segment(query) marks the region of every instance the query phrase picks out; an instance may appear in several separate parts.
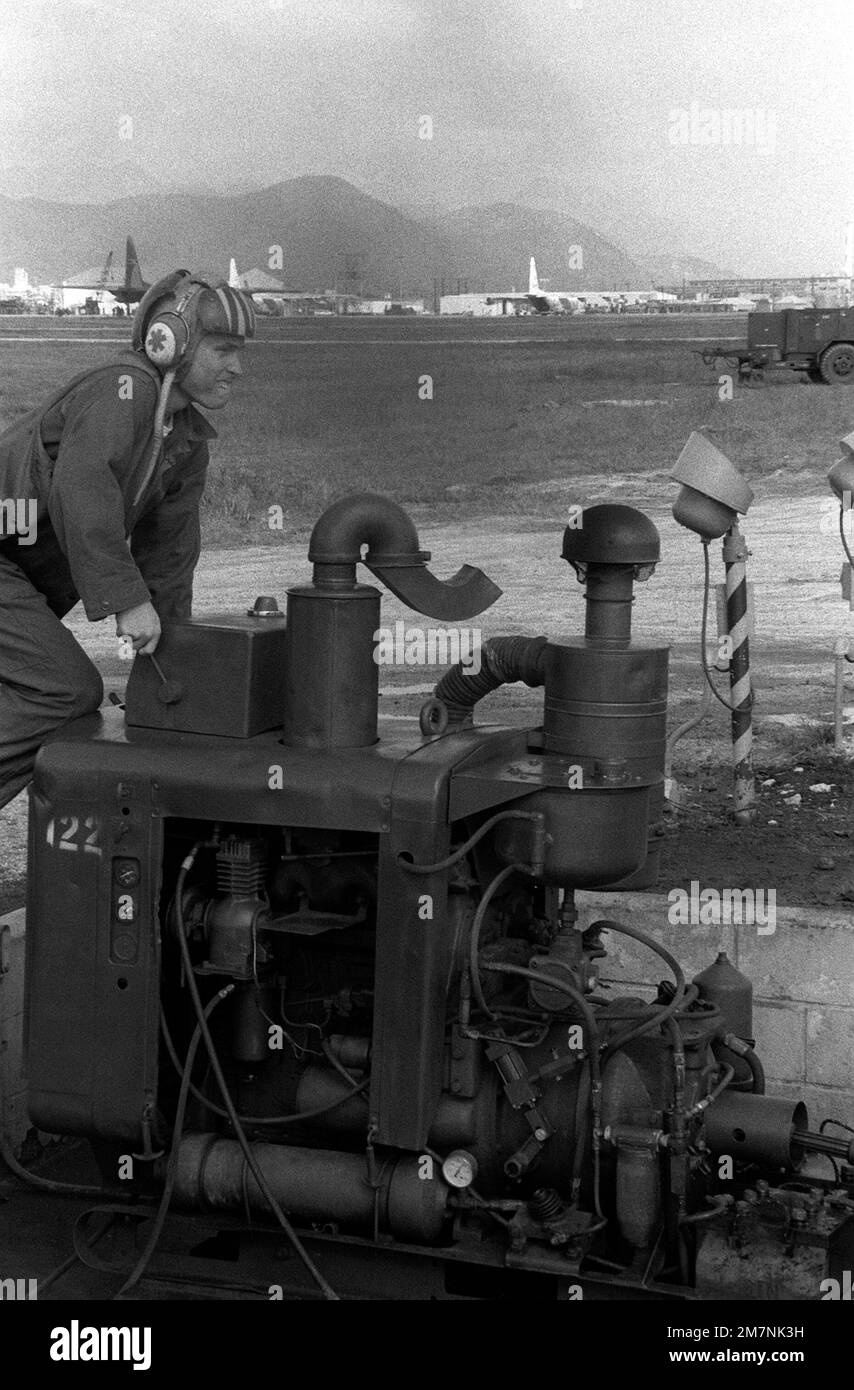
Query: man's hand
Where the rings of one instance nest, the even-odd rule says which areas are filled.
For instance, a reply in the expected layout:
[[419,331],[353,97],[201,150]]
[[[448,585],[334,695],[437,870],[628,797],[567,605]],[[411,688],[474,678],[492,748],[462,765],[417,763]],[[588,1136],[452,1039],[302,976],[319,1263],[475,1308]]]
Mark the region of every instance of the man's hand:
[[157,613],[151,602],[146,602],[116,614],[116,635],[130,638],[135,652],[150,655],[156,650],[161,634],[161,624]]

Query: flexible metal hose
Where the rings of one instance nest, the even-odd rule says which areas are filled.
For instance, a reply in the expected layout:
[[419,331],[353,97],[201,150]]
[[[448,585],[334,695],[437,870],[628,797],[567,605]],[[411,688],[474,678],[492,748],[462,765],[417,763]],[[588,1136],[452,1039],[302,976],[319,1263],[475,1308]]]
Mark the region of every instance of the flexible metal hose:
[[523,636],[490,638],[480,647],[481,669],[475,675],[460,661],[446,672],[434,689],[433,698],[441,700],[448,709],[449,723],[459,725],[471,718],[474,706],[479,700],[504,684],[522,681],[532,688],[543,686],[545,679],[547,638],[543,636],[532,638]]

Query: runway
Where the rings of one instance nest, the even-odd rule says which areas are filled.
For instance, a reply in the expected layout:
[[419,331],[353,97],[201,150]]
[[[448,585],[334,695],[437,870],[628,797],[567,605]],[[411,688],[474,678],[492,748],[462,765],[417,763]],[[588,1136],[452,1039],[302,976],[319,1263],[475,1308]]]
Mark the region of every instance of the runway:
[[[554,338],[539,337],[513,338],[431,338],[400,339],[396,345],[403,347],[430,346],[485,346],[491,348],[508,345],[554,344]],[[127,347],[127,340],[106,334],[86,336],[56,335],[7,335],[0,330],[0,343],[91,343],[100,345],[111,342]],[[389,338],[321,338],[307,339],[303,338],[298,341],[298,346],[340,346],[353,349],[365,346],[389,346]],[[661,343],[715,343],[742,342],[741,337],[699,337],[663,338],[647,336],[643,341]],[[249,345],[253,347],[281,347],[281,339],[256,339]],[[638,343],[638,338],[619,337],[613,340],[619,343]]]
[[[290,318],[259,317],[253,348],[290,346],[312,348],[463,348],[545,348],[565,345],[577,349],[601,349],[604,343],[633,347],[656,344],[737,343],[746,339],[745,315],[685,315],[678,319],[656,315],[592,315],[477,318],[373,316]],[[0,344],[128,346],[131,320],[63,318],[0,315]]]

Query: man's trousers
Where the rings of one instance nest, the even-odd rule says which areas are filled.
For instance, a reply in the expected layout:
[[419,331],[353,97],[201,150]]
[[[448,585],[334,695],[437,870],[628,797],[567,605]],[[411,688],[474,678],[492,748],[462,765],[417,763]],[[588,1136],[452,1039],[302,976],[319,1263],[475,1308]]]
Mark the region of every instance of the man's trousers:
[[37,753],[46,736],[66,722],[97,710],[105,694],[100,674],[69,631],[20,568],[0,548],[0,809],[16,796],[31,780]]

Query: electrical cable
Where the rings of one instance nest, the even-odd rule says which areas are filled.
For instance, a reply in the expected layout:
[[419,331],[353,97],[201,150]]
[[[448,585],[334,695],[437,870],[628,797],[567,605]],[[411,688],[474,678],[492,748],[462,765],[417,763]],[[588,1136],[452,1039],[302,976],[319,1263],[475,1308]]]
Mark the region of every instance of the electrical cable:
[[841,1174],[835,1157],[829,1153],[825,1153],[823,1156],[829,1159],[833,1169],[834,1176],[834,1180],[838,1185],[841,1180]]
[[722,1076],[707,1097],[694,1104],[686,1113],[686,1120],[692,1119],[703,1113],[722,1093],[734,1078],[735,1070],[731,1065],[725,1065]]
[[[324,1055],[329,1063],[341,1076],[351,1086],[356,1082],[356,1078],[335,1055],[327,1040],[324,1039],[321,1044],[321,1048]],[[364,1088],[366,1083],[362,1082],[360,1089]]]
[[687,990],[684,974],[679,964],[668,951],[643,932],[610,919],[603,919],[595,925],[602,930],[611,930],[628,936],[646,946],[661,958],[673,973],[676,980],[676,989],[672,1000],[651,1018],[628,1029],[611,1040],[603,1054],[603,1061],[629,1042],[654,1030],[673,1016],[681,1009]]
[[[109,1230],[117,1219],[145,1218],[147,1214],[137,1206],[106,1206],[82,1213],[75,1224],[73,1239],[76,1253],[74,1259],[93,1271],[110,1274],[126,1274],[126,1266],[117,1263],[95,1258],[93,1251],[105,1231],[99,1232],[88,1242],[85,1237],[85,1227],[91,1216],[106,1215],[111,1219],[105,1230]],[[185,1285],[197,1290],[200,1285],[214,1289],[221,1295],[225,1291],[256,1294],[268,1300],[269,1294],[269,1285],[261,1286],[235,1280],[206,1279],[195,1271],[190,1275],[180,1274],[174,1268],[162,1274],[148,1270],[145,1274],[146,1281],[166,1285]]]
[[196,983],[185,930],[182,901],[185,882],[200,849],[204,847],[204,841],[198,841],[182,862],[176,881],[175,894],[175,907],[178,930],[177,934],[184,966],[185,977],[214,1074],[231,1123],[247,1164],[263,1196],[305,1267],[328,1301],[341,1301],[317,1267],[273,1193],[253,1153],[234,1106],[208,1026]]
[[64,1261],[49,1274],[46,1279],[42,1280],[41,1277],[38,1281],[38,1293],[42,1295],[78,1262],[78,1257],[76,1252]]
[[[365,1090],[370,1084],[369,1078],[354,1086],[346,1095],[326,1105],[307,1111],[272,1117],[266,1116],[262,1117],[239,1115],[241,1123],[255,1126],[276,1127],[294,1124],[319,1117],[334,1109]],[[192,1081],[189,1086],[190,1093],[207,1109],[223,1118],[229,1119],[228,1111],[208,1098]],[[183,1076],[183,1068],[179,1060],[161,1007],[161,1028],[170,1058],[179,1075]]]
[[103,1197],[107,1190],[104,1186],[68,1183],[40,1177],[21,1165],[16,1158],[5,1134],[0,1134],[0,1158],[13,1174],[22,1181],[35,1189],[49,1193],[90,1198]]
[[711,1210],[702,1211],[682,1216],[679,1220],[680,1225],[698,1224],[713,1219],[732,1204],[732,1198],[727,1194],[707,1197],[707,1201],[717,1203]]
[[[664,1234],[664,1224],[662,1223],[659,1227],[658,1233],[654,1244],[651,1251],[641,1279],[641,1288],[647,1287],[647,1280],[654,1263],[658,1249]],[[659,1266],[659,1278],[663,1272]]]
[[579,990],[563,978],[524,967],[498,962],[485,962],[481,968],[488,972],[518,976],[567,994],[581,1011],[588,1028],[587,1050],[591,1076],[591,1096],[593,1165],[594,1169],[593,1188],[594,1210],[599,1223],[584,1232],[585,1238],[607,1224],[607,1219],[602,1212],[600,1200],[601,1138],[601,1094],[602,1090],[601,1067],[599,1054],[600,1044],[598,1027],[592,1008]]
[[[845,1123],[833,1118],[826,1118],[821,1123],[819,1127],[819,1133],[820,1135],[825,1133],[826,1126],[832,1125],[846,1131],[847,1133],[854,1134],[854,1129]],[[841,1182],[841,1172],[839,1166],[835,1157],[828,1153],[827,1156],[831,1161],[834,1172],[834,1178],[837,1183]]]
[[713,694],[720,704],[731,713],[742,712],[752,706],[753,700],[752,691],[746,705],[737,709],[720,694],[712,678],[708,663],[706,650],[708,611],[710,584],[709,540],[704,538],[702,542],[704,555],[704,585],[703,604],[701,624],[701,644],[700,651],[702,668],[706,680]]
[[[563,978],[525,967],[502,962],[484,962],[480,968],[489,973],[498,973],[517,976],[557,990],[568,995],[581,1011],[589,1030],[588,1047],[592,1062],[594,1052],[598,1055],[599,1035],[598,1026],[592,1009],[580,990]],[[600,1079],[600,1072],[593,1062],[593,1080]]]
[[[44,1279],[38,1278],[38,1293],[41,1298],[46,1291],[56,1283],[77,1263],[87,1263],[82,1261],[75,1242],[75,1252],[59,1265]],[[112,1229],[116,1219],[115,1213],[108,1207],[100,1209],[102,1213],[107,1215],[108,1219],[90,1243],[92,1249]]]
[[[690,1007],[699,997],[699,987],[693,983],[687,985],[680,1008],[674,1015],[677,1019],[687,1014]],[[713,1005],[714,1013],[718,1012],[717,1007]],[[710,1011],[707,1005],[707,1011],[706,1016],[708,1017]]]
[[723,1047],[745,1061],[751,1072],[752,1094],[765,1095],[766,1081],[763,1064],[753,1049],[745,1040],[734,1034],[726,1031],[724,1026],[713,1041],[713,1047],[716,1057],[719,1049]]
[[145,472],[140,486],[134,499],[134,505],[138,504],[153,475],[164,440],[165,417],[170,391],[176,377],[176,368],[169,368],[163,376],[156,406],[151,449],[146,464]]
[[[591,996],[589,1002],[599,1004],[607,1009],[607,1018],[609,1022],[631,1019],[635,1023],[659,1016],[655,1011],[663,1007],[658,1004],[651,1004],[640,1010],[625,1011],[614,1009],[608,999]],[[680,1007],[673,1015],[674,1019],[681,1020],[692,1017],[690,1006],[699,996],[699,989],[693,983],[687,986]],[[715,1008],[705,1010],[702,1016],[706,1021],[720,1012]]]
[[190,1077],[200,1039],[207,1026],[207,1018],[219,1004],[233,993],[235,986],[230,984],[221,988],[204,1009],[200,1009],[200,1020],[192,1036],[185,1063],[175,1116],[172,1141],[163,1190],[151,1233],[139,1260],[123,1285],[115,1296],[116,1301],[136,1286],[145,1271],[162,1233],[171,1199],[177,1172],[177,1165],[189,1088]]
[[854,1135],[854,1128],[836,1119],[828,1118],[821,1122],[818,1133],[823,1134],[826,1126],[831,1124],[844,1130]]
[[711,706],[709,684],[704,681],[701,694],[699,710],[677,726],[667,738],[665,748],[664,776],[666,782],[672,778],[673,751],[676,744],[689,732],[703,722],[708,716]]
[[[521,1034],[508,1034],[506,1029],[502,1028],[496,1033],[489,1033],[477,1028],[471,1027],[465,1035],[486,1042],[494,1042],[505,1043],[521,1049],[531,1049],[541,1046],[550,1031],[550,1025],[542,1025],[533,1039],[524,1038]],[[505,1016],[500,1012],[497,1016],[499,1022]]]
[[397,861],[400,867],[408,872],[419,875],[426,875],[446,870],[460,861],[492,828],[503,820],[516,819],[542,821],[542,813],[517,810],[508,810],[492,816],[475,831],[466,842],[444,859],[431,864],[416,864],[399,855]]
[[[76,1219],[72,1234],[72,1238],[75,1254],[74,1258],[87,1268],[99,1272],[128,1276],[128,1264],[98,1259],[93,1254],[94,1248],[105,1233],[113,1227],[120,1218],[126,1221],[132,1219],[138,1222],[149,1219],[153,1213],[146,1210],[144,1205],[108,1204],[82,1212]],[[105,1226],[91,1239],[86,1239],[85,1232],[88,1222],[94,1217],[109,1218]],[[155,1215],[159,1202],[155,1206]]]
[[486,1002],[483,992],[478,958],[480,935],[487,908],[498,889],[507,878],[522,868],[521,864],[513,863],[500,871],[491,881],[481,898],[472,921],[469,938],[469,967],[472,991],[479,1007],[491,1019],[496,1019],[495,1015]]
[[588,1058],[582,1065],[578,1081],[575,1106],[574,1123],[576,1139],[571,1182],[571,1199],[575,1202],[581,1186],[584,1154],[586,1146],[581,1140],[583,1114],[590,1102],[590,1086],[591,1074]]

